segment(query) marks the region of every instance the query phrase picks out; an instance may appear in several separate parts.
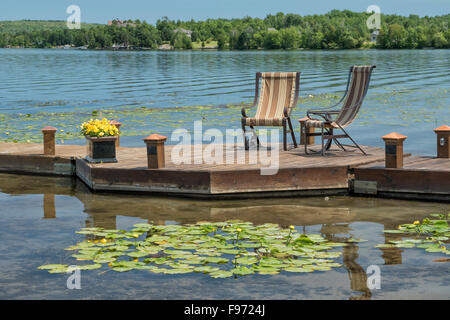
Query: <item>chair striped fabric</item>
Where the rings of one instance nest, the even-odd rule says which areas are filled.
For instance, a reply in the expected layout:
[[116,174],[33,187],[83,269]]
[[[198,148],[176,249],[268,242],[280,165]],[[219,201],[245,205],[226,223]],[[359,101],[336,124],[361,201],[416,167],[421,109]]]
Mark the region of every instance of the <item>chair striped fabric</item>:
[[[326,137],[328,141],[326,148],[328,150],[333,140],[335,141],[338,146],[345,150],[342,145],[336,140],[339,138],[347,138],[351,139],[355,146],[365,153],[344,130],[344,128],[350,125],[356,117],[359,111],[367,92],[369,86],[372,70],[377,66],[352,66],[350,69],[346,92],[343,97],[334,107],[343,102],[341,110],[308,110],[307,115],[308,119],[305,123],[306,127],[318,128],[322,129],[322,136],[324,136],[323,131],[326,130]],[[340,129],[344,131],[346,135],[334,136],[333,133],[333,129]],[[322,117],[322,119],[314,118],[310,115],[314,115]],[[335,119],[331,119],[331,115],[336,115]],[[306,135],[320,135],[306,133]],[[307,147],[305,144],[305,150],[307,153]],[[322,154],[325,152],[322,148]]]
[[[247,117],[244,107],[242,110],[242,126],[245,136],[245,127],[249,126],[252,130],[254,126],[282,126],[284,130],[284,149],[287,150],[286,135],[290,131],[295,147],[297,147],[295,137],[290,119],[290,115],[298,100],[300,72],[267,72],[256,74],[256,80],[255,99],[252,107],[257,106],[255,117]],[[246,149],[248,149],[248,143],[245,139]],[[261,86],[259,91],[259,83],[261,79]],[[287,130],[287,125],[289,125],[289,130]]]

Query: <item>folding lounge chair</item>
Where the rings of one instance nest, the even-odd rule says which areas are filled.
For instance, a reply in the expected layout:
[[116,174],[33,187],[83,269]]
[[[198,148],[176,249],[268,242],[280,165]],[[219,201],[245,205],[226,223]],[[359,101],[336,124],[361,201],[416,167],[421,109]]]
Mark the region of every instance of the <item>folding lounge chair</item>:
[[[242,108],[242,127],[244,134],[245,149],[249,150],[249,142],[246,137],[246,126],[250,127],[255,135],[254,126],[283,126],[283,149],[287,151],[287,132],[291,134],[294,146],[297,147],[295,136],[290,117],[291,111],[297,104],[299,92],[299,88],[300,72],[270,72],[262,73],[258,72],[256,75],[255,98],[252,107],[258,106],[255,117],[249,118],[246,114],[245,108]],[[259,91],[259,83],[261,79],[261,87]],[[257,137],[257,145],[259,148],[259,140]]]
[[[330,108],[334,108],[343,102],[341,110],[335,110],[331,109],[327,110],[320,109],[307,111],[307,119],[305,123],[305,128],[317,128],[321,129],[321,133],[308,133],[308,130],[304,130],[303,135],[305,143],[305,152],[308,154],[307,137],[314,136],[322,136],[322,156],[325,151],[329,149],[333,141],[335,142],[338,147],[345,151],[344,147],[353,147],[358,148],[364,155],[368,155],[362,149],[350,136],[344,129],[351,124],[356,117],[366,95],[368,89],[372,71],[377,66],[373,65],[371,66],[352,66],[349,73],[346,91],[344,95],[338,103]],[[354,145],[346,145],[342,144],[337,140],[343,138],[347,138],[351,140]],[[337,135],[333,134],[335,129],[343,130],[343,134]],[[322,119],[313,118],[313,116],[320,116]],[[324,142],[325,138],[328,140],[326,144]]]

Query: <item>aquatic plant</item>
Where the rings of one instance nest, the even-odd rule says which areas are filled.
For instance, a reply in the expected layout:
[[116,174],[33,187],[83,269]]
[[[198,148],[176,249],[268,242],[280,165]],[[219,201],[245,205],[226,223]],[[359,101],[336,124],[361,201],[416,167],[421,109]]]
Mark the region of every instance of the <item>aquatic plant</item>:
[[[240,127],[241,107],[252,102],[245,100],[242,104],[214,105],[187,105],[158,107],[149,105],[143,106],[127,106],[97,110],[80,105],[72,107],[70,112],[65,111],[28,113],[0,113],[0,141],[38,143],[42,142],[41,128],[50,125],[59,129],[56,134],[57,144],[72,143],[80,138],[79,124],[101,114],[109,118],[120,119],[124,125],[121,129],[120,136],[147,136],[149,126],[153,131],[163,135],[170,136],[173,130],[180,128],[191,129],[194,121],[202,119],[205,130],[212,128],[226,129]],[[411,124],[437,122],[445,123],[450,120],[448,111],[446,112],[449,90],[445,88],[431,89],[402,89],[385,87],[382,94],[373,94],[369,93],[366,99],[367,107],[363,108],[354,126],[364,126],[377,124],[397,126],[406,126]],[[320,94],[312,95],[304,93],[299,98],[299,102],[292,114],[292,118],[302,118],[308,109],[331,105],[339,100],[340,95],[330,94]],[[64,105],[64,102],[57,101],[56,106]],[[39,107],[42,105],[32,105],[30,107]]]
[[[277,274],[281,272],[303,272],[326,271],[342,265],[332,260],[341,256],[341,252],[331,251],[335,247],[343,246],[347,244],[331,242],[316,234],[300,234],[292,227],[284,229],[277,225],[268,223],[256,226],[249,222],[232,220],[224,222],[200,222],[188,225],[157,225],[145,223],[137,224],[130,230],[109,230],[101,228],[84,228],[76,233],[86,235],[86,239],[66,249],[77,252],[71,256],[78,261],[89,261],[93,264],[79,265],[80,270],[100,269],[105,263],[111,271],[124,272],[135,270],[147,270],[154,273],[172,274],[197,273],[209,274],[212,278],[223,278],[256,274]],[[51,273],[64,273],[74,269],[67,265],[49,264],[38,267]]]
[[448,215],[440,214],[432,214],[431,217],[436,217],[440,219],[436,219],[426,218],[421,221],[417,220],[412,223],[399,225],[397,229],[391,230],[384,230],[384,233],[401,234],[412,236],[416,238],[408,238],[400,240],[392,240],[385,244],[380,244],[375,247],[380,248],[412,248],[416,247],[425,249],[426,252],[443,253],[450,256],[450,251],[447,247],[448,240],[450,239],[450,229],[448,223],[450,220],[450,212]]

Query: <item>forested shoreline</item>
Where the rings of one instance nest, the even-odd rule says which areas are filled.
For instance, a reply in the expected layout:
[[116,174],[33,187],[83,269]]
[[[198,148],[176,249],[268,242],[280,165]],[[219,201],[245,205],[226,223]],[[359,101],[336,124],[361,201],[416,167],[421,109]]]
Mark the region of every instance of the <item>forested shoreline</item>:
[[94,49],[126,48],[131,49],[157,49],[163,45],[177,49],[209,48],[238,50],[261,49],[347,49],[368,48],[391,49],[450,48],[450,14],[433,17],[420,17],[416,15],[402,16],[381,14],[381,28],[374,42],[373,30],[368,29],[366,22],[371,14],[334,10],[326,14],[302,16],[297,14],[283,14],[267,15],[264,19],[247,17],[240,19],[210,19],[203,21],[174,21],[165,17],[157,21],[154,25],[138,20],[114,21],[109,25],[94,24],[84,25],[78,30],[71,30],[65,27],[65,22],[53,23],[42,21],[46,25],[41,28],[18,28],[20,22],[15,21],[16,26],[7,28],[0,20],[0,47],[47,48],[66,46]]

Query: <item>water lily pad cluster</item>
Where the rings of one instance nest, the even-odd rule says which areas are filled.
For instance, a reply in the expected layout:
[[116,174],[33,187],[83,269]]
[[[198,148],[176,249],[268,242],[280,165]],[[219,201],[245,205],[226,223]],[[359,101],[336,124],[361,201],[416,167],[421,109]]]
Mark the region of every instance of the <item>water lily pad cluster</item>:
[[[141,136],[148,135],[148,128],[165,136],[170,136],[175,129],[180,128],[192,130],[193,122],[202,119],[204,123],[204,129],[214,128],[222,130],[230,128],[240,128],[240,109],[251,104],[251,100],[225,105],[184,105],[180,102],[172,102],[168,104],[156,104],[147,101],[144,106],[141,101],[132,100],[130,104],[112,108],[96,101],[92,103],[84,103],[77,101],[50,101],[28,106],[32,110],[39,110],[39,107],[54,106],[54,111],[44,111],[25,113],[0,113],[0,141],[9,142],[23,142],[42,143],[41,128],[50,125],[57,128],[56,137],[58,144],[79,142],[84,144],[84,140],[79,135],[79,124],[93,117],[105,117],[118,120],[123,123],[121,130],[121,136]],[[369,91],[366,101],[369,107],[361,109],[356,126],[364,126],[377,124],[401,126],[405,126],[415,123],[438,122],[447,123],[450,119],[447,110],[449,92],[448,88],[416,89],[385,87],[381,95]],[[324,93],[312,95],[306,92],[302,92],[297,105],[293,110],[292,117],[304,117],[306,111],[319,105],[324,106],[332,105],[338,101],[341,93],[337,94]],[[370,109],[370,104],[378,106]],[[248,112],[252,114],[254,110]]]
[[398,226],[398,229],[392,230],[384,230],[385,233],[402,234],[416,237],[397,240],[392,240],[388,242],[390,243],[377,245],[378,248],[412,248],[416,247],[425,249],[426,252],[435,252],[444,253],[449,256],[450,250],[448,250],[448,244],[450,237],[450,228],[448,223],[450,220],[450,212],[448,215],[440,214],[432,214],[431,216],[439,219],[426,218],[421,221],[415,221],[411,224],[403,224]]
[[[86,239],[66,249],[75,252],[72,257],[79,261],[88,261],[89,264],[79,265],[80,270],[98,269],[107,266],[111,271],[124,272],[135,270],[147,270],[154,273],[172,274],[199,273],[207,274],[214,278],[223,278],[255,274],[277,274],[281,272],[303,272],[326,271],[342,266],[333,260],[339,257],[342,253],[332,250],[347,244],[331,242],[316,234],[305,235],[297,232],[294,227],[282,228],[278,225],[268,223],[256,226],[249,222],[233,220],[224,222],[200,222],[188,225],[157,225],[145,223],[137,224],[130,230],[108,230],[101,228],[84,228],[76,233],[86,235]],[[63,273],[73,270],[71,266],[50,264],[39,267],[52,273]]]

